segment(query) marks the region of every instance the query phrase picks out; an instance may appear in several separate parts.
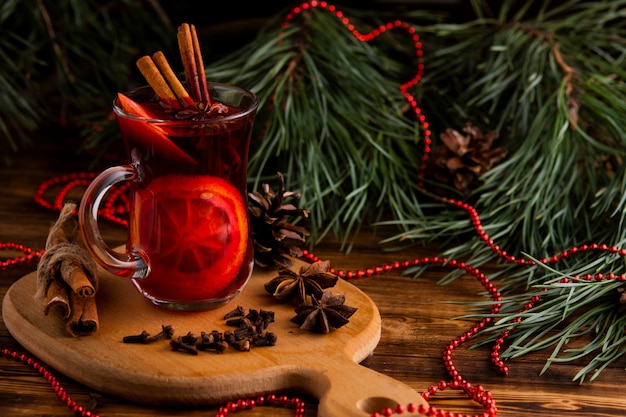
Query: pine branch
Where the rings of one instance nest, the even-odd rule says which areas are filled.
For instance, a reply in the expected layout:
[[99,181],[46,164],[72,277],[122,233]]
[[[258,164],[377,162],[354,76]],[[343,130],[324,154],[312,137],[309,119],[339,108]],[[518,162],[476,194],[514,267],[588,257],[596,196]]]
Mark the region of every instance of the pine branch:
[[[626,209],[624,155],[626,147],[625,79],[626,37],[626,2],[568,2],[552,8],[544,8],[532,19],[523,18],[532,2],[505,1],[497,18],[488,10],[481,10],[478,19],[463,25],[442,25],[425,28],[444,41],[442,47],[428,55],[424,97],[431,99],[428,114],[435,129],[456,128],[468,120],[502,132],[500,146],[506,146],[510,153],[505,161],[481,177],[482,184],[468,200],[478,209],[485,230],[497,244],[511,254],[529,253],[535,258],[548,257],[584,243],[604,243],[622,248],[626,245]],[[506,263],[490,276],[504,295],[497,324],[483,333],[485,339],[479,345],[493,343],[503,330],[512,330],[503,358],[513,359],[534,352],[549,352],[544,371],[553,363],[587,361],[573,378],[581,383],[587,379],[595,380],[605,367],[621,358],[626,350],[626,320],[617,298],[625,283],[611,280],[558,282],[561,278],[594,274],[624,274],[624,259],[612,254],[591,251],[560,261],[551,269],[541,265],[520,268]],[[403,225],[411,230],[396,236],[405,244],[408,238],[419,242],[436,236],[447,244],[443,257],[462,259],[475,266],[499,260],[475,234],[464,212],[451,214],[451,208],[442,207],[425,215],[421,208]],[[469,316],[482,318],[491,302],[474,303],[481,310]],[[524,307],[534,295],[541,298],[539,304],[524,312]],[[448,285],[461,274],[452,272],[440,282]],[[422,270],[417,268],[406,273],[420,274]]]
[[364,223],[368,223],[390,210],[398,217],[408,211],[407,204],[416,204],[417,200],[397,198],[408,193],[416,175],[414,163],[407,155],[415,155],[420,136],[416,122],[403,113],[404,98],[399,93],[400,83],[410,77],[410,67],[385,55],[378,46],[358,41],[335,16],[324,10],[311,10],[280,35],[280,25],[276,24],[247,48],[207,68],[207,75],[213,79],[220,79],[250,87],[260,96],[261,105],[256,124],[263,127],[263,137],[252,145],[249,172],[256,186],[279,168],[290,182],[297,184],[302,196],[301,203],[311,211],[312,236],[318,240],[331,231],[344,239],[345,249],[349,250],[350,240]]
[[[499,145],[509,148],[508,159],[481,177],[483,184],[471,198],[482,217],[482,222],[499,245],[514,255],[524,251],[538,257],[547,256],[583,242],[621,243],[626,237],[623,222],[625,210],[624,188],[626,172],[623,167],[626,132],[624,68],[626,32],[623,16],[626,1],[615,2],[577,3],[571,12],[565,7],[545,13],[535,22],[490,20],[478,20],[465,25],[445,26],[441,34],[451,46],[437,51],[426,62],[432,77],[423,82],[435,84],[423,94],[457,103],[463,112],[434,112],[434,124],[461,123],[462,118],[480,121],[499,130],[502,137]],[[475,237],[469,222],[464,222],[462,231],[458,230],[458,216],[447,220],[448,213],[444,211],[426,217],[417,209],[409,225],[413,230],[398,236],[403,239],[427,235],[452,237],[452,232],[469,239],[454,245],[445,255],[452,257],[468,257],[474,265],[496,259]],[[465,86],[453,84],[439,95],[437,74],[445,73],[445,68],[452,68],[455,73],[453,80],[465,80]]]
[[164,34],[163,27],[140,2],[131,3],[119,0],[104,3],[90,1],[78,2],[67,0],[56,1],[53,5],[44,0],[6,0],[0,7],[0,53],[3,63],[0,73],[0,85],[4,94],[1,99],[0,130],[0,156],[8,165],[12,153],[30,144],[29,135],[43,125],[58,124],[71,126],[82,124],[90,113],[99,112],[97,123],[106,120],[112,98],[112,92],[127,89],[135,56],[144,49],[152,49],[157,45],[162,49],[168,39]]

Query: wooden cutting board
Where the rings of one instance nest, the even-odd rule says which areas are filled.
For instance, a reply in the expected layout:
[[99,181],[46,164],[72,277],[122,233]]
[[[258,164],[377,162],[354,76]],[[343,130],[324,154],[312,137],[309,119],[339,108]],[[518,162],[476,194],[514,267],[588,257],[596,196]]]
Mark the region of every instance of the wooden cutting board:
[[[290,320],[295,314],[292,306],[279,303],[264,290],[264,284],[277,275],[274,271],[255,271],[243,292],[227,305],[207,312],[179,313],[163,310],[146,301],[134,288],[129,280],[101,272],[100,287],[96,296],[100,326],[94,335],[74,339],[65,333],[63,318],[57,308],[45,317],[42,307],[33,298],[36,288],[36,272],[27,275],[12,285],[3,301],[3,319],[11,335],[34,355],[60,372],[98,391],[140,403],[156,405],[209,405],[222,404],[230,400],[285,390],[303,392],[319,399],[318,416],[366,416],[385,407],[410,403],[420,404],[425,403],[419,394],[405,384],[358,364],[373,352],[381,336],[381,320],[377,307],[369,297],[350,283],[340,279],[332,292],[346,294],[346,304],[359,308],[348,324],[323,336],[300,329]],[[143,329],[152,334],[158,333],[163,325],[172,324],[177,335],[234,329],[225,325],[223,315],[238,306],[275,311],[275,321],[267,329],[278,336],[276,346],[252,348],[248,353],[229,348],[222,354],[203,352],[196,356],[171,350],[169,342],[164,340],[147,345],[121,343],[124,336],[141,333]],[[295,261],[294,270],[300,269],[301,262]]]

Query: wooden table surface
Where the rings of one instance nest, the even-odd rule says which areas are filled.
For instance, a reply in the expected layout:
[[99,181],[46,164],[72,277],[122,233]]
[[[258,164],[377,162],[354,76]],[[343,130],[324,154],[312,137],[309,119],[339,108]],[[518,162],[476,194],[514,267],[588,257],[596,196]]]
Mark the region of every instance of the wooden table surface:
[[[446,302],[478,301],[481,288],[473,277],[464,277],[445,287],[435,284],[443,272],[433,268],[416,280],[403,276],[401,271],[393,271],[376,277],[357,279],[350,281],[369,295],[378,306],[382,317],[382,339],[373,354],[361,364],[399,380],[420,393],[448,376],[441,357],[445,345],[468,329],[474,322],[466,320],[450,320],[466,312],[466,306]],[[624,389],[626,358],[606,369],[596,381],[579,385],[571,381],[582,363],[555,364],[541,377],[539,373],[549,352],[538,353],[507,362],[511,373],[507,376],[498,375],[489,361],[490,348],[471,349],[465,346],[455,351],[454,360],[461,374],[474,385],[479,384],[490,390],[497,404],[499,417],[540,416],[626,416],[626,400]],[[35,137],[33,149],[23,150],[11,156],[12,166],[0,168],[0,242],[17,242],[37,250],[43,248],[49,225],[56,219],[57,213],[37,205],[33,198],[38,185],[54,176],[101,169],[107,162],[91,168],[91,156],[75,154],[79,142],[71,133],[59,131]],[[58,399],[49,385],[39,374],[19,362],[0,357],[0,416],[69,416],[73,414]],[[218,408],[164,409],[139,405],[93,391],[60,374],[55,374],[64,388],[80,404],[103,416],[213,416]],[[346,255],[339,251],[336,242],[326,241],[313,250],[320,258],[330,260],[332,266],[339,269],[352,270],[435,254],[421,248],[392,254],[381,251],[378,237],[367,231],[359,236],[351,253]],[[430,404],[451,412],[482,415],[483,408],[472,403],[457,391],[446,391],[431,399]],[[29,264],[0,272],[0,298],[4,295],[13,282],[35,270],[35,264]],[[259,407],[235,414],[244,416],[293,416],[293,409],[284,407]],[[105,239],[112,245],[124,243],[126,231],[122,226],[103,226]],[[6,329],[4,322],[0,322],[0,349],[23,350]],[[316,416],[316,400],[301,393],[286,393],[306,400],[306,416]],[[18,255],[4,250],[0,255],[1,259]],[[80,193],[69,195],[79,199]]]

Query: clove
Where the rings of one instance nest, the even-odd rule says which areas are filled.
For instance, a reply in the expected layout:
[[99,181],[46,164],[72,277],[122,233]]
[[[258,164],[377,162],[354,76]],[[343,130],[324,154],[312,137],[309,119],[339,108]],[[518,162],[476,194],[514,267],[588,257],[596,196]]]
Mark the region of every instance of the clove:
[[170,345],[173,351],[179,351],[195,355],[198,355],[198,351],[195,346],[191,345],[188,344],[183,341],[183,337],[177,337],[177,338],[170,340]]
[[132,335],[123,337],[123,343],[145,344],[146,344],[150,343],[148,341],[150,337],[149,333],[145,330],[143,330],[140,334],[136,335]]
[[226,321],[226,325],[228,326],[235,327],[240,327],[238,328],[250,326],[252,322],[249,318],[245,317],[237,317],[239,318],[230,319]]
[[212,350],[218,353],[219,354],[223,353],[227,348],[228,344],[225,340],[221,340],[219,341],[210,342],[206,342],[202,341],[196,345],[196,349],[200,351],[207,351]]
[[260,310],[258,318],[255,321],[255,325],[259,333],[260,333],[268,328],[269,324],[275,322],[275,315],[273,311]]
[[181,337],[181,341],[186,344],[192,346],[190,345],[194,345],[198,340],[198,337],[192,333],[190,332],[189,331],[186,335]]
[[237,339],[235,333],[231,331],[224,332],[224,337],[228,344],[229,345],[240,351],[249,351],[251,346],[250,339]]
[[265,334],[259,336],[251,341],[252,346],[259,347],[269,346],[273,346],[276,344],[277,338],[276,334],[270,332],[266,332]]
[[153,336],[149,336],[151,335],[144,329],[140,334],[136,335],[125,336],[123,339],[123,343],[130,343],[147,344],[155,342],[159,340],[166,339],[170,339],[173,337],[174,331],[173,327],[170,325],[162,325],[162,331]]
[[245,311],[243,307],[238,305],[235,309],[229,312],[224,315],[224,320],[226,320],[230,319],[234,317],[241,317],[245,316]]
[[166,339],[170,339],[173,337],[174,331],[173,327],[170,325],[162,325],[162,329],[161,332],[160,332],[155,335],[148,338],[147,343],[151,343],[159,340]]
[[233,332],[235,336],[236,340],[251,339],[258,337],[258,333],[255,328],[250,325],[247,326],[239,328],[233,331]]

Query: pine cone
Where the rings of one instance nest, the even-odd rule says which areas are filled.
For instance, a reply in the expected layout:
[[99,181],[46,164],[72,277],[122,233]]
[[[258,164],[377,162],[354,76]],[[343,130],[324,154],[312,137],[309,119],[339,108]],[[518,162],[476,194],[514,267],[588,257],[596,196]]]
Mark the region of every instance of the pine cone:
[[464,195],[468,195],[472,189],[480,185],[480,176],[491,169],[502,159],[506,156],[507,150],[503,148],[491,148],[494,140],[499,136],[495,130],[485,134],[478,128],[467,123],[464,129],[465,135],[455,130],[448,128],[439,136],[445,146],[439,146],[432,152],[428,161],[429,176],[440,183],[453,186]]
[[291,199],[299,199],[301,194],[285,190],[283,174],[278,171],[277,176],[280,183],[280,190],[275,194],[268,184],[262,184],[262,192],[250,192],[248,209],[250,216],[250,224],[254,245],[255,265],[260,267],[274,269],[281,269],[289,267],[293,264],[289,258],[302,256],[302,251],[297,245],[306,241],[310,234],[306,228],[288,223],[289,218],[293,216],[307,218],[309,214],[308,210],[299,209],[294,205],[286,202]]

